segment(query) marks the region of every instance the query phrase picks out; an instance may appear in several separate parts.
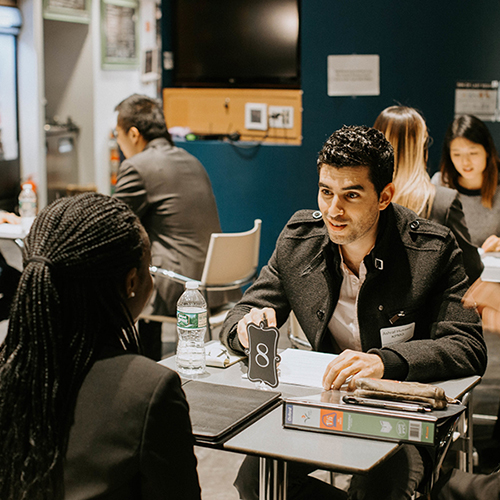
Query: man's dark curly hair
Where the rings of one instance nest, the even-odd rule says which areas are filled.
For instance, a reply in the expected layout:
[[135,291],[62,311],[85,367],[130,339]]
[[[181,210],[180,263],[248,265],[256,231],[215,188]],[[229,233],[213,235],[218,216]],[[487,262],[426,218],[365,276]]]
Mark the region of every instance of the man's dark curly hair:
[[325,143],[319,153],[317,162],[318,174],[324,164],[340,169],[346,167],[367,166],[369,170],[369,177],[378,195],[382,192],[383,188],[392,181],[394,168],[394,150],[381,131],[365,126],[345,126],[333,133]]

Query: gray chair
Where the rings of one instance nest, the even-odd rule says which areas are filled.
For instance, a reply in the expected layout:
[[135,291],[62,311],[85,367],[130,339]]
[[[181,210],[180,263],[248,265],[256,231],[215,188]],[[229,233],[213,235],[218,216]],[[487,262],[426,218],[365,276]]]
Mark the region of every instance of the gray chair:
[[[188,281],[198,281],[201,292],[207,297],[207,292],[238,290],[254,281],[257,275],[260,248],[261,220],[256,218],[253,228],[245,232],[233,233],[212,233],[201,279],[196,280],[173,271],[151,266],[150,270],[151,274],[161,279],[163,278],[170,279],[178,283],[184,284]],[[209,331],[222,324],[233,304],[228,303],[209,315]],[[141,319],[164,322],[175,323],[176,317],[153,315],[141,315]]]

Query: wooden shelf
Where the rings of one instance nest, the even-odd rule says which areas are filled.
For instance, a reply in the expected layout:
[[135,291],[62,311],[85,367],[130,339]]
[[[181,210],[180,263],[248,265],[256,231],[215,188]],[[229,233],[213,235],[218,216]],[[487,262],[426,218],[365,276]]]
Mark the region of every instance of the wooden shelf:
[[[189,127],[194,133],[203,134],[227,134],[235,132],[240,132],[242,141],[263,141],[269,143],[300,145],[302,140],[302,90],[294,89],[234,89],[190,88],[164,88],[163,92],[164,112],[168,127],[178,126]],[[268,106],[289,106],[294,108],[293,128],[270,128],[266,131],[254,130],[246,130],[245,125],[245,103],[264,103]]]

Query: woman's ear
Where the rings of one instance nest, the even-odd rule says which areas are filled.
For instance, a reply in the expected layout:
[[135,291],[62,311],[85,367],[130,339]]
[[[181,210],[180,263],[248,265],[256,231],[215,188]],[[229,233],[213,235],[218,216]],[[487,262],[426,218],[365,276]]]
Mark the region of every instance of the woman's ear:
[[138,272],[137,268],[133,268],[128,271],[125,280],[125,290],[126,298],[129,299],[135,297],[136,290],[138,285]]

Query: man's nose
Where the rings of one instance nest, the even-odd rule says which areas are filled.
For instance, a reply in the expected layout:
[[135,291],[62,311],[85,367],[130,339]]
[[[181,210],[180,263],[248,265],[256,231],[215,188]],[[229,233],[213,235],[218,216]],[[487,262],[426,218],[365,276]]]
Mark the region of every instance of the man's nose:
[[339,215],[343,215],[344,214],[344,210],[340,202],[340,198],[338,196],[334,196],[330,205],[329,210],[329,214],[331,217],[335,217]]

